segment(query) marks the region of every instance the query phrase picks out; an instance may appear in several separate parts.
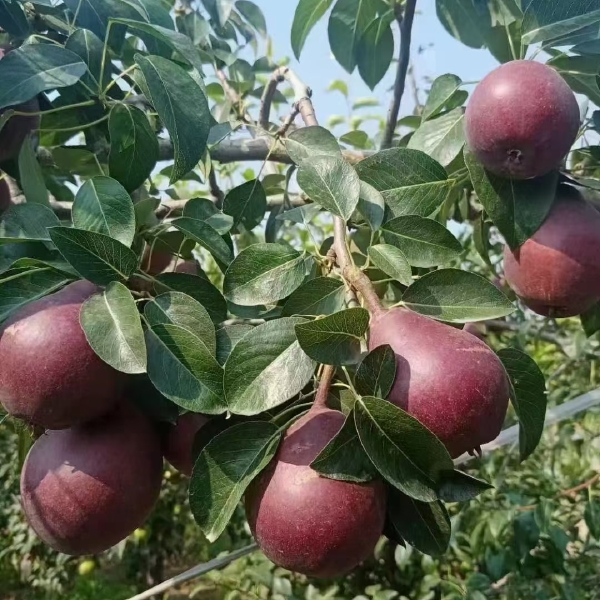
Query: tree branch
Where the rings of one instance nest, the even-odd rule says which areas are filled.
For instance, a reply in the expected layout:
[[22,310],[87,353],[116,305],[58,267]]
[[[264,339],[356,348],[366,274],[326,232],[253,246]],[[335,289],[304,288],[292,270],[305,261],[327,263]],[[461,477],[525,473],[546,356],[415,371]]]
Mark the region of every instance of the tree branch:
[[400,49],[392,102],[389,111],[381,147],[383,149],[391,148],[399,113],[402,98],[404,93],[407,75],[410,59],[410,49],[412,32],[416,3],[417,0],[406,0],[406,4],[404,10],[404,15],[400,5],[396,4],[394,7],[397,23],[398,21],[400,32]]
[[[375,315],[383,312],[383,307],[377,295],[371,282],[365,274],[359,269],[354,264],[347,246],[347,229],[344,220],[339,217],[334,216],[334,248],[337,262],[340,268],[342,275],[351,288],[361,294],[370,310],[371,314]],[[292,85],[296,96],[296,106],[306,126],[316,126],[318,123],[313,105],[310,98],[311,94],[310,88],[303,83],[290,69],[286,69],[284,77]],[[356,297],[353,292],[348,298],[350,305],[356,301]]]
[[273,98],[279,84],[285,80],[284,73],[284,67],[280,67],[274,71],[264,91],[261,101],[261,105],[259,115],[259,126],[266,130],[269,128],[270,115]]

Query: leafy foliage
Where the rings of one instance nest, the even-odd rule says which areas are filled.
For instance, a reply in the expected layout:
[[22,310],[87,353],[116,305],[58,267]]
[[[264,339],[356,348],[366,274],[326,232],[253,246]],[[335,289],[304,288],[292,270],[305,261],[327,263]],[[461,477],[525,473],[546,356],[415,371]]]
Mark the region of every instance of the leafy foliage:
[[[0,4],[0,25],[15,48],[0,61],[2,128],[11,123],[13,109],[36,98],[43,114],[41,136],[28,136],[17,154],[0,165],[23,188],[25,202],[12,206],[0,220],[0,316],[3,320],[76,279],[85,277],[103,289],[84,303],[79,320],[90,345],[103,361],[148,387],[140,406],[162,427],[185,411],[211,415],[214,437],[198,445],[189,494],[191,512],[213,549],[201,543],[203,559],[247,540],[238,506],[248,485],[272,461],[286,427],[312,403],[323,364],[337,367],[330,404],[338,403],[346,415],[345,425],[310,465],[321,476],[352,484],[384,479],[390,496],[386,537],[375,551],[379,556],[334,589],[275,571],[261,558],[245,559],[240,587],[256,585],[284,597],[458,597],[457,587],[473,600],[509,587],[504,597],[550,597],[548,578],[586,569],[571,560],[568,542],[586,565],[600,531],[597,502],[565,507],[558,485],[588,476],[595,461],[558,456],[559,478],[548,475],[559,450],[549,444],[590,434],[572,423],[551,431],[552,441],[542,440],[547,400],[543,373],[555,371],[548,397],[554,402],[595,385],[598,320],[596,306],[581,317],[587,339],[572,325],[547,324],[551,334],[489,281],[499,270],[499,238],[516,250],[540,228],[551,207],[559,178],[597,188],[598,154],[595,147],[579,149],[564,169],[532,181],[507,181],[488,173],[464,144],[465,85],[457,75],[445,74],[434,80],[421,112],[399,123],[414,130],[387,150],[375,151],[380,135],[350,119],[351,130],[338,138],[322,126],[273,128],[269,113],[254,121],[255,98],[268,95],[288,113],[287,94],[276,94],[272,83],[287,78],[299,99],[310,95],[289,71],[273,76],[272,56],[259,56],[257,41],[267,35],[265,17],[257,4],[247,0],[203,0],[202,4],[111,0],[53,3],[40,0]],[[441,440],[410,414],[385,400],[397,377],[397,358],[389,345],[366,353],[372,302],[402,306],[452,325],[484,321],[486,340],[496,348],[511,380],[514,414],[519,423],[522,478],[508,468],[515,459],[505,452],[464,473],[456,470]],[[552,65],[574,90],[598,104],[597,29],[600,12],[585,2],[560,3],[458,0],[436,0],[437,15],[450,34],[472,48],[487,47],[501,62],[524,56],[528,44],[544,43]],[[299,58],[316,23],[326,18],[330,51],[347,73],[356,70],[372,90],[388,72],[396,50],[393,32],[402,4],[376,0],[298,0],[291,35],[293,52]],[[68,577],[60,573],[61,560],[40,549],[17,515],[15,465],[6,465],[0,520],[10,539],[0,545],[0,591],[4,582],[4,556],[23,554],[36,566],[24,579],[51,590],[59,590]],[[169,538],[172,558],[184,553],[166,530],[185,513],[185,486],[175,485],[164,492],[161,509],[173,502],[151,545],[129,540],[120,550],[147,559]],[[14,430],[12,419],[1,427],[0,443],[23,454],[30,439],[27,432]],[[238,162],[258,157],[265,165],[241,171]],[[353,267],[348,271],[338,253],[347,245]],[[554,345],[565,351],[567,367],[560,371]],[[573,533],[575,518],[585,520],[589,533]],[[450,557],[427,563],[413,551]],[[163,268],[152,268],[162,252],[172,262]],[[572,54],[557,55],[554,48],[574,45]],[[226,589],[227,571],[212,580]],[[344,81],[331,86],[348,98]],[[373,105],[367,99],[354,104],[354,111]],[[335,218],[337,240],[327,239]],[[477,503],[456,507],[485,492]],[[339,240],[340,218],[348,239]],[[582,126],[584,132],[595,126],[593,117]],[[238,135],[246,127],[253,138]]]

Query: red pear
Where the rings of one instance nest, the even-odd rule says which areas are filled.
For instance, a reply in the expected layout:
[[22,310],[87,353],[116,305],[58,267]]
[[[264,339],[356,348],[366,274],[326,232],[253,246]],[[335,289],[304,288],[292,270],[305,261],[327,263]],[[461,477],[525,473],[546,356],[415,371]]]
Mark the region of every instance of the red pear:
[[110,411],[121,395],[125,377],[102,361],[91,348],[80,325],[79,316],[82,303],[99,289],[89,281],[78,281],[67,286],[58,292],[31,303],[16,312],[0,327],[0,401],[11,415],[46,429],[63,429],[98,417]]
[[170,426],[165,438],[163,451],[166,459],[173,467],[186,476],[190,477],[192,473],[194,464],[193,459],[193,452],[194,440],[197,433],[209,420],[204,416],[196,413],[187,413],[179,417],[176,425]]
[[465,117],[465,132],[468,144],[478,159],[489,171],[504,177],[523,179],[541,176],[558,167],[575,141],[580,123],[579,108],[574,94],[561,76],[549,66],[529,60],[518,60],[504,64],[487,75],[475,89],[468,104]]
[[402,308],[395,308],[372,317],[369,345],[370,349],[389,344],[395,352],[397,360],[397,375],[388,400],[415,417],[435,434],[445,445],[453,458],[474,450],[498,437],[506,414],[509,397],[509,381],[504,367],[493,351],[483,342],[471,334]]
[[118,543],[143,524],[158,498],[162,480],[162,456],[159,437],[149,420],[126,403],[122,403],[116,411],[96,421],[67,430],[49,431],[35,442],[25,462],[21,477],[21,491],[23,507],[29,523],[40,538],[54,550],[71,555],[95,554],[106,550]]
[[277,565],[312,577],[333,578],[345,575],[371,554],[383,530],[386,507],[386,492],[384,484],[379,481],[363,484],[335,481],[321,476],[309,466],[311,462],[338,432],[344,423],[344,416],[340,412],[322,408],[314,408],[288,430],[275,458],[269,466],[251,485],[246,495],[246,512],[253,535],[264,554]]
[[578,315],[590,308],[600,297],[600,215],[573,187],[559,186],[556,199],[549,214],[537,232],[513,253],[507,246],[504,252],[504,265],[507,282],[529,308],[541,315],[556,317],[568,317]]

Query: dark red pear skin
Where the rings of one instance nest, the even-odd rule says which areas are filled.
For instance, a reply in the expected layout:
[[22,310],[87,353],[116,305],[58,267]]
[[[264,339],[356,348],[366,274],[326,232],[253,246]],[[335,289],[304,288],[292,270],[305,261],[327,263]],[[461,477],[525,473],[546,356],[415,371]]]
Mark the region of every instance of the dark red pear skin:
[[600,213],[584,200],[576,190],[567,186],[560,186],[553,206],[547,218],[535,234],[513,253],[507,245],[504,251],[504,266],[506,279],[509,285],[528,307],[538,314],[551,317],[569,317],[578,315],[590,308],[600,297]]
[[198,431],[208,422],[208,418],[202,415],[194,413],[187,413],[184,415],[180,416],[176,424],[169,427],[165,437],[163,448],[164,457],[177,470],[188,477],[192,474],[194,464],[193,459],[193,450],[195,437]]
[[361,484],[336,481],[322,477],[309,464],[339,431],[344,423],[344,416],[338,411],[320,408],[314,408],[288,430],[275,458],[269,466],[250,486],[246,495],[246,513],[253,535],[264,554],[278,566],[316,578],[334,578],[343,576],[371,555],[384,527],[387,495],[384,484],[379,481]]
[[483,342],[471,334],[402,308],[395,308],[372,317],[369,345],[370,350],[389,343],[397,356],[397,372],[395,382],[389,396],[390,401],[416,418],[442,441],[453,458],[474,450],[496,438],[500,432],[507,411],[509,396],[509,381],[504,367],[493,351]]
[[162,455],[159,436],[148,419],[126,402],[122,402],[116,411],[91,423],[70,429],[58,431],[48,431],[35,442],[25,462],[21,477],[21,493],[22,503],[28,522],[40,538],[54,550],[71,555],[97,554],[114,546],[143,524],[158,499],[162,480]]
[[[28,135],[39,128],[41,121],[39,115],[29,116],[17,115],[10,118],[0,132],[0,163],[13,159],[17,159],[23,143]],[[10,108],[20,112],[31,113],[39,112],[40,108],[38,100],[35,98],[22,104]],[[9,108],[0,110],[0,115]]]
[[63,429],[100,417],[111,410],[122,394],[125,377],[100,359],[88,344],[79,320],[82,303],[99,289],[92,284],[83,280],[68,285],[60,291],[27,305],[10,317],[0,328],[0,401],[9,414],[45,429]]
[[551,67],[531,60],[517,60],[502,65],[486,76],[476,87],[469,101],[465,116],[465,131],[467,143],[479,161],[490,171],[500,176],[517,179],[525,179],[541,176],[560,166],[576,139],[580,123],[580,113],[576,98],[564,79]]

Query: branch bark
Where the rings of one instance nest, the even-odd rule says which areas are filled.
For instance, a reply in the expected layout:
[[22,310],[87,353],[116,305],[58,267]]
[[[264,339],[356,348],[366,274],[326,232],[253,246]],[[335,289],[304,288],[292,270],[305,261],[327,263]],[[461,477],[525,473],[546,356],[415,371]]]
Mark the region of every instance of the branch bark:
[[381,147],[383,150],[391,147],[399,113],[402,98],[405,90],[406,80],[410,59],[410,48],[411,44],[412,28],[417,0],[406,0],[404,12],[398,3],[394,8],[400,31],[400,49],[392,102],[389,111]]
[[259,126],[266,130],[269,128],[270,115],[273,98],[279,84],[285,79],[284,74],[284,67],[280,67],[274,71],[265,89],[261,100],[261,104],[259,116]]

